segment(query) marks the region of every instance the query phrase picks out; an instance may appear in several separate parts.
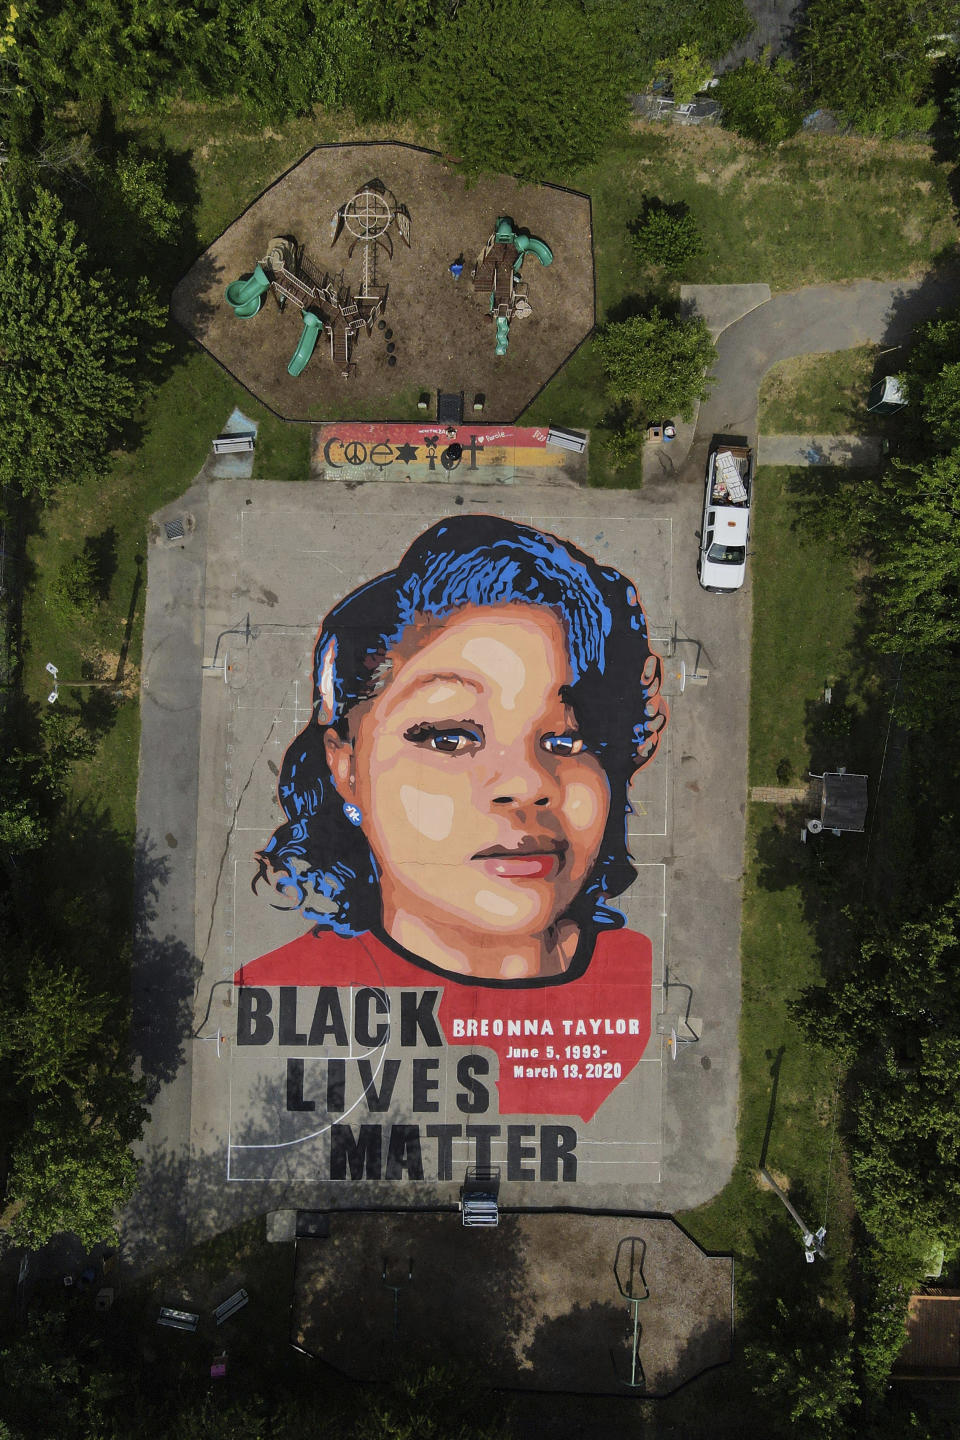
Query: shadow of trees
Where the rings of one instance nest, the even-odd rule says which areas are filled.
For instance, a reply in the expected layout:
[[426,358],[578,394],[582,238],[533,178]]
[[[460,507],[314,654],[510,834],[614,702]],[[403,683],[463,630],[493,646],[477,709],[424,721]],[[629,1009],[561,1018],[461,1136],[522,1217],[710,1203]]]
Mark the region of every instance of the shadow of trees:
[[186,1048],[193,1024],[193,1002],[202,967],[199,959],[182,941],[173,936],[158,936],[155,932],[159,892],[169,882],[170,864],[151,837],[142,834],[137,840],[134,855],[134,887],[132,992],[133,1014],[133,1052],[147,1085],[147,1100],[152,1103],[163,1084],[171,1082],[186,1062]]

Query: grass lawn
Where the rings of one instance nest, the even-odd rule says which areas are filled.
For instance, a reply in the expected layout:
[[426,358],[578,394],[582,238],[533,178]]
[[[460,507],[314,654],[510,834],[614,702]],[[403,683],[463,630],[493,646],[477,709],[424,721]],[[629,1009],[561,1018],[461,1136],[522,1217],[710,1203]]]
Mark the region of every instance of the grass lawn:
[[[82,484],[63,483],[55,502],[43,512],[28,545],[28,574],[33,575],[24,595],[24,688],[28,697],[45,705],[51,682],[44,665],[50,660],[59,667],[61,708],[98,720],[101,736],[95,757],[75,768],[75,795],[108,801],[112,822],[127,836],[134,832],[139,738],[139,685],[148,515],[186,490],[207,456],[211,440],[237,404],[264,426],[257,464],[260,475],[280,479],[304,478],[309,437],[306,427],[287,426],[272,417],[201,352],[185,348],[179,364],[137,417],[139,440],[136,449],[115,454],[107,475]],[[104,598],[94,609],[81,614],[54,603],[57,574],[88,545],[94,546]],[[116,676],[124,650],[123,701],[111,703],[116,684],[71,689],[71,682]]]
[[[667,302],[676,297],[680,280],[700,284],[768,282],[774,291],[855,278],[888,278],[920,272],[958,241],[947,188],[948,167],[935,164],[926,145],[892,145],[830,137],[800,137],[772,152],[718,129],[638,124],[597,166],[561,178],[592,196],[599,320],[612,319],[651,292]],[[524,419],[592,428],[590,484],[627,487],[641,482],[640,460],[618,472],[609,463],[603,417],[608,410],[601,373],[588,343],[529,409]],[[644,194],[688,205],[706,241],[706,250],[672,281],[637,264],[627,228],[639,211]],[[889,203],[892,195],[910,196],[910,205]]]
[[878,347],[861,346],[846,351],[800,356],[781,362],[768,371],[761,386],[759,401],[759,431],[761,435],[806,433],[833,434],[879,433],[883,427],[883,418],[867,413],[866,402],[878,358]]
[[754,629],[752,653],[749,785],[776,785],[778,765],[788,761],[792,783],[801,783],[811,763],[810,726],[825,687],[844,682],[851,667],[847,656],[857,608],[856,580],[846,563],[807,541],[794,525],[795,509],[789,489],[804,482],[804,471],[761,466],[756,475],[752,544]]
[[595,166],[563,180],[592,194],[600,312],[606,314],[641,281],[649,287],[634,258],[626,227],[639,211],[644,194],[687,204],[706,242],[706,250],[678,278],[693,283],[727,284],[766,281],[775,292],[828,281],[897,277],[922,270],[959,238],[949,199],[948,166],[934,163],[929,146],[893,144],[845,137],[801,136],[772,152],[720,129],[640,123]]

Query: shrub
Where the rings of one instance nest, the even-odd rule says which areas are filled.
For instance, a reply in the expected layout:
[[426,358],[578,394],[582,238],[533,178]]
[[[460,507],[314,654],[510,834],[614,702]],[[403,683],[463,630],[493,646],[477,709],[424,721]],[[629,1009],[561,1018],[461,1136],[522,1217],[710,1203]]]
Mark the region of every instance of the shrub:
[[50,597],[56,611],[65,619],[73,619],[76,615],[89,616],[96,610],[99,599],[99,587],[94,556],[86,549],[62,564],[51,587]]
[[669,271],[679,270],[690,260],[703,253],[705,246],[698,226],[685,203],[667,205],[655,197],[645,197],[642,210],[630,226],[631,238],[635,253],[642,263],[659,266]]
[[782,57],[770,65],[765,58],[760,61],[747,60],[737,69],[722,76],[716,90],[716,96],[721,108],[724,127],[762,144],[776,146],[796,133],[801,127],[803,115],[802,96],[797,82],[795,65]]
[[606,443],[607,454],[613,471],[619,471],[625,468],[636,459],[642,445],[643,437],[640,427],[635,418],[630,417],[611,433]]

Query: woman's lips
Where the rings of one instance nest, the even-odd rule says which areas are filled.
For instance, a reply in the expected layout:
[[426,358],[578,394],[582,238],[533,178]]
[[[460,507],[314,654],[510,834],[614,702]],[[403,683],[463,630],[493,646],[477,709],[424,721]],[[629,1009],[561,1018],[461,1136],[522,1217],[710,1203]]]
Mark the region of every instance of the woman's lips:
[[500,879],[543,879],[556,875],[561,868],[565,847],[555,844],[535,846],[527,842],[515,848],[495,847],[478,853],[473,857],[490,876]]
[[541,854],[524,854],[505,855],[485,858],[480,862],[484,870],[493,877],[500,878],[527,879],[525,878],[544,879],[558,872],[560,858],[557,852]]

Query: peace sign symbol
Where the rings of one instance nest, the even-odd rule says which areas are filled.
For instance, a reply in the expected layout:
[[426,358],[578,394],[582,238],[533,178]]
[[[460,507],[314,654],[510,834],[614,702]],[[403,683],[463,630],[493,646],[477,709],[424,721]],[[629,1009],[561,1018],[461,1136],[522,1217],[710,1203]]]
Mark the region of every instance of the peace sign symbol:
[[356,441],[350,441],[344,447],[344,454],[347,461],[350,465],[355,466],[363,464],[367,458],[367,451],[365,446],[362,442]]

